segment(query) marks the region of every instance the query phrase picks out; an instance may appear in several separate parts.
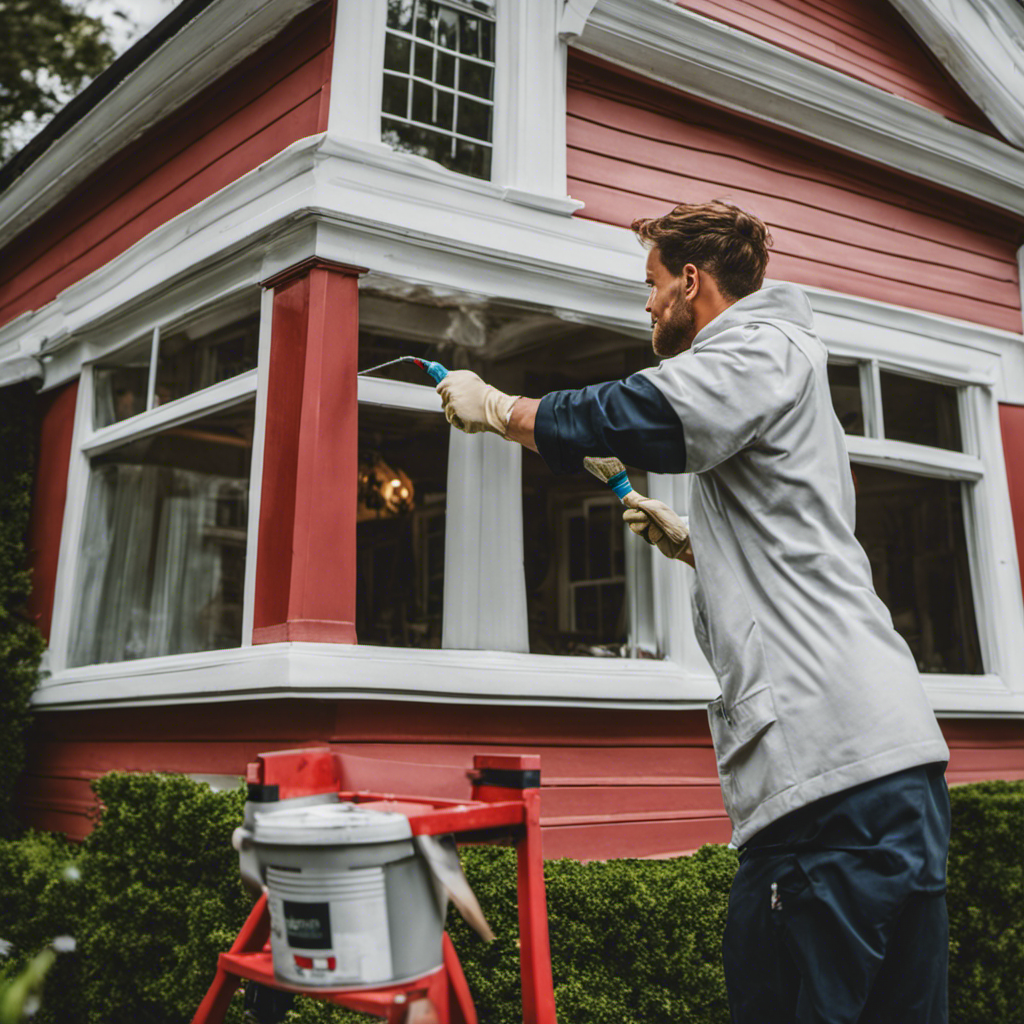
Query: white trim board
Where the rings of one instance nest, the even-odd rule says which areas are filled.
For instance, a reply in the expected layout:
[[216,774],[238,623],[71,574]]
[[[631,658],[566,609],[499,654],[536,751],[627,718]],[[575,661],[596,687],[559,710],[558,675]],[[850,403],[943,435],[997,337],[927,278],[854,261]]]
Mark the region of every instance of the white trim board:
[[683,92],[835,148],[1016,213],[1024,215],[1024,166],[1019,149],[948,119],[939,114],[740,31],[680,7],[671,0],[598,0],[580,35],[574,41],[575,48]]
[[286,24],[317,0],[236,0],[211,4],[156,51],[53,144],[0,196],[0,248],[84,181],[94,171],[155,123],[159,122],[281,32]]
[[[74,378],[83,362],[128,341],[188,307],[203,304],[314,255],[371,268],[363,284],[377,286],[387,282],[506,301],[551,312],[567,320],[610,327],[641,338],[649,335],[649,321],[644,313],[643,252],[629,230],[553,213],[509,200],[502,187],[433,168],[424,172],[417,158],[369,150],[324,135],[298,141],[256,169],[161,227],[41,308],[0,328],[0,354],[46,356],[47,388]],[[887,344],[954,353],[956,348],[970,350],[962,358],[945,360],[950,373],[966,369],[979,350],[988,353],[998,399],[1024,405],[1024,338],[1006,331],[817,288],[806,288],[825,341],[851,339],[860,353],[876,327]]]
[[674,663],[460,650],[413,650],[342,644],[281,643],[69,669],[55,673],[38,688],[33,700],[35,708],[73,708],[277,698],[380,699],[510,705],[640,708],[701,709],[720,692],[714,678],[688,678]]
[[998,130],[1017,146],[1024,146],[1024,9],[1012,0],[889,0],[954,79],[986,114]]
[[[485,651],[421,651],[350,645],[283,643],[63,670],[55,674],[36,690],[32,704],[38,711],[296,698],[341,700],[369,699],[507,706],[556,706],[702,711],[720,693],[713,677],[688,674],[669,662],[546,656]],[[1010,694],[992,677],[982,676],[933,681],[925,675],[924,684],[937,714],[1024,718],[1024,695]]]

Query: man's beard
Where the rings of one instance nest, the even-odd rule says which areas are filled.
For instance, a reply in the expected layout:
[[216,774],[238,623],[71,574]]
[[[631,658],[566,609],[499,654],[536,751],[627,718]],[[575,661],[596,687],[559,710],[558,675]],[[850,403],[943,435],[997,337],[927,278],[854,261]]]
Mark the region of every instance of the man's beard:
[[688,350],[696,333],[696,320],[692,304],[680,296],[674,304],[667,318],[659,320],[654,327],[652,335],[652,345],[654,353],[661,358],[668,358]]

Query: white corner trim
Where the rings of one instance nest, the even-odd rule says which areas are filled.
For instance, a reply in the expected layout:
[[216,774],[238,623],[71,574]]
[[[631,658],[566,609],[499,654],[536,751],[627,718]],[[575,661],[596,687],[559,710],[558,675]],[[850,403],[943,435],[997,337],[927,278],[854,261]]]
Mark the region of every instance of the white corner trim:
[[1024,147],[1024,9],[1012,0],[889,0],[958,83],[986,114],[998,130],[1012,143]]
[[211,4],[153,54],[55,142],[0,196],[0,249],[26,225],[41,216],[107,160],[152,125],[161,120],[273,38],[295,16],[318,0],[236,0]]
[[564,0],[564,4],[559,21],[558,31],[559,37],[571,43],[583,32],[586,23],[596,4],[597,0]]
[[324,699],[371,699],[509,705],[625,708],[702,709],[720,692],[714,679],[689,676],[670,662],[531,655],[489,651],[399,649],[358,645],[285,643],[58,670],[37,689],[32,702],[38,710],[291,698]]
[[598,0],[575,47],[686,93],[891,168],[1016,213],[1024,213],[1024,160],[1013,146],[949,120],[935,112],[703,16],[686,10],[670,0]]

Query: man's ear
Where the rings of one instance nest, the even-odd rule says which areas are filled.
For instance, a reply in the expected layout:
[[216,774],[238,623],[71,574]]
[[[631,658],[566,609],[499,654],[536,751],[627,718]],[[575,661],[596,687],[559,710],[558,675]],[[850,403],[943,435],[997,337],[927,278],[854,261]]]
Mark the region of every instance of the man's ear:
[[686,264],[683,269],[684,285],[684,293],[691,302],[699,294],[701,281],[700,272],[696,266],[692,264]]

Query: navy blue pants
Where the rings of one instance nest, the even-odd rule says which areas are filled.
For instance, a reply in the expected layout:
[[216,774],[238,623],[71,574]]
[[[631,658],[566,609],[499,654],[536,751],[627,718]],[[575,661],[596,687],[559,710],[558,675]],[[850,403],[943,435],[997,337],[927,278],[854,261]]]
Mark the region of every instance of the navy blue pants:
[[820,800],[771,823],[740,850],[740,864],[731,892],[723,947],[726,981],[733,1024],[947,1024],[948,922],[945,895],[946,860],[949,840],[950,808],[943,764],[932,764],[897,773]]

